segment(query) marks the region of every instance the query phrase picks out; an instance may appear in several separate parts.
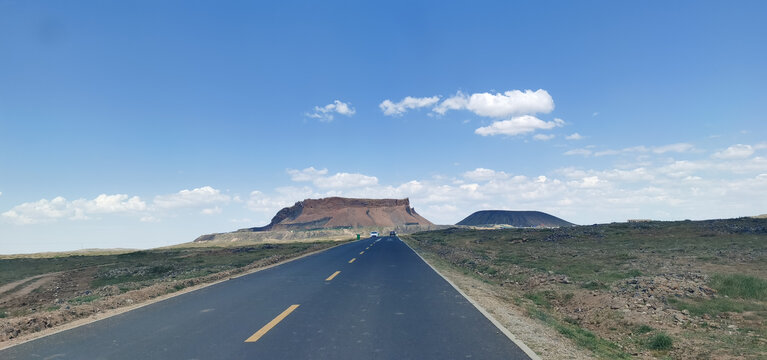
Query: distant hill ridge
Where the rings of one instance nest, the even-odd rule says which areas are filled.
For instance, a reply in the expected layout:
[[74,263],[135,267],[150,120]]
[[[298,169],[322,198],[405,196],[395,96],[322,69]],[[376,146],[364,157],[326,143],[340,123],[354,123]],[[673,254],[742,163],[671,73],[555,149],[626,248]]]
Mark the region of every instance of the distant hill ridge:
[[538,211],[517,211],[495,210],[484,210],[473,213],[455,225],[478,226],[483,226],[506,225],[516,227],[553,227],[574,226],[574,224],[549,214]]
[[407,225],[433,225],[430,221],[422,217],[410,206],[409,199],[370,199],[330,197],[319,199],[308,199],[297,202],[292,206],[281,209],[266,226],[241,229],[240,231],[300,230],[326,228],[351,227],[373,227],[378,226],[389,227]]

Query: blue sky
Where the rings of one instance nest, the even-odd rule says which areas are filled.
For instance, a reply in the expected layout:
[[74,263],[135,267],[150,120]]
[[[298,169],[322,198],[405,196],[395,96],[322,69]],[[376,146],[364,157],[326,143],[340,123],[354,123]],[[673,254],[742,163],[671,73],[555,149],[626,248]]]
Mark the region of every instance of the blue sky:
[[765,2],[642,1],[512,2],[286,2],[265,5],[254,2],[133,1],[0,1],[0,253],[120,247],[145,248],[189,241],[201,234],[266,224],[277,210],[310,196],[409,197],[418,212],[436,223],[455,223],[474,211],[486,208],[543,210],[580,224],[647,218],[669,220],[747,216],[767,213],[767,31]]

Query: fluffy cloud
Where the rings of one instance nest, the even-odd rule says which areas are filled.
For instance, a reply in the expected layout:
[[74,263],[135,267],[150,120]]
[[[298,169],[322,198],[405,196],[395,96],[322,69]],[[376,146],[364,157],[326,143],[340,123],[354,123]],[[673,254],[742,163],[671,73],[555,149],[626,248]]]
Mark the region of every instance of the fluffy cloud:
[[683,153],[694,151],[695,149],[693,145],[688,143],[678,143],[662,146],[652,148],[652,152],[659,154],[663,154],[668,152]]
[[409,110],[432,106],[438,102],[439,98],[438,96],[417,98],[415,97],[408,96],[400,101],[395,103],[388,99],[379,104],[379,107],[386,116],[397,116],[403,114]]
[[576,132],[577,133],[574,133],[565,137],[568,140],[579,140],[583,139],[583,136]]
[[147,207],[146,203],[136,196],[131,197],[124,194],[108,195],[102,194],[91,200],[79,199],[70,202],[63,197],[56,197],[50,200],[44,199],[34,202],[29,202],[18,205],[7,211],[2,213],[2,217],[14,223],[23,225],[54,221],[59,219],[82,220],[88,219],[90,215],[104,214],[127,213],[144,211]]
[[314,118],[324,122],[331,122],[334,118],[334,114],[339,114],[347,116],[351,116],[355,114],[355,109],[350,106],[350,104],[342,102],[338,100],[334,100],[334,102],[321,107],[316,105],[313,112],[305,114],[307,117]]
[[288,169],[287,172],[290,176],[292,181],[298,181],[296,182],[307,181],[311,181],[315,179],[323,176],[327,174],[329,170],[325,169],[318,170],[313,167],[309,167],[302,170]]
[[443,115],[449,110],[455,110],[466,109],[480,116],[497,118],[502,117],[526,114],[548,113],[554,110],[554,101],[547,91],[542,89],[535,90],[537,91],[527,90],[512,90],[501,93],[475,93],[468,96],[460,92],[454,96],[446,99],[432,110]]
[[733,145],[722,151],[717,152],[712,155],[714,158],[723,159],[740,159],[747,158],[754,154],[755,148],[750,145],[738,144]]
[[580,148],[578,149],[573,149],[569,150],[562,154],[569,155],[567,156],[574,155],[589,156],[593,153],[591,150],[587,149]]
[[165,195],[159,195],[154,198],[153,205],[160,209],[168,209],[204,206],[224,203],[228,203],[231,199],[231,197],[220,192],[220,190],[205,185],[204,187],[196,188],[192,190],[182,190],[177,193]]
[[287,172],[291,177],[291,181],[302,182],[311,182],[317,187],[321,189],[341,189],[359,187],[369,186],[378,184],[378,178],[357,173],[337,173],[333,175],[327,176],[327,169],[318,170],[313,167],[309,167],[302,170],[288,169]]
[[508,174],[502,171],[496,171],[491,169],[481,168],[477,168],[474,170],[465,172],[462,176],[467,179],[473,181],[484,181],[504,179],[510,178]]
[[116,214],[136,216],[141,222],[157,222],[170,211],[185,208],[205,208],[200,210],[200,214],[211,215],[221,213],[222,209],[219,205],[227,204],[232,200],[230,196],[220,193],[222,192],[209,186],[205,186],[191,190],[182,190],[177,193],[155,196],[154,200],[150,205],[137,196],[131,196],[124,194],[102,194],[92,199],[78,199],[70,201],[61,196],[50,199],[43,199],[33,202],[22,203],[0,214],[2,218],[13,223],[24,225],[48,222],[59,220],[91,220],[94,216]]
[[378,180],[376,177],[353,173],[338,173],[332,176],[321,177],[313,181],[317,187],[324,189],[332,188],[334,189],[369,186],[378,184]]
[[537,134],[533,136],[533,139],[543,141],[547,141],[552,139],[556,137],[554,134]]
[[522,115],[509,120],[495,121],[489,126],[477,128],[474,133],[484,136],[499,135],[512,135],[510,136],[533,132],[537,130],[546,130],[565,125],[563,120],[557,119],[547,122],[530,115]]
[[95,214],[100,214],[127,212],[140,211],[144,211],[147,207],[146,203],[137,196],[129,197],[128,195],[122,194],[111,195],[101,194],[94,199],[89,201],[81,200],[76,200],[72,203],[75,207],[84,209],[85,212]]

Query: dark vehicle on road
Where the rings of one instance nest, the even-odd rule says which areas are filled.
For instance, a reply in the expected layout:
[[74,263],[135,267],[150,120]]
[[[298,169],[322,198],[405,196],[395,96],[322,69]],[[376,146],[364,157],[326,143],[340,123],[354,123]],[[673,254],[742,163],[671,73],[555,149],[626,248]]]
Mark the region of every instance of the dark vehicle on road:
[[390,231],[389,236],[396,236],[396,232],[394,231]]

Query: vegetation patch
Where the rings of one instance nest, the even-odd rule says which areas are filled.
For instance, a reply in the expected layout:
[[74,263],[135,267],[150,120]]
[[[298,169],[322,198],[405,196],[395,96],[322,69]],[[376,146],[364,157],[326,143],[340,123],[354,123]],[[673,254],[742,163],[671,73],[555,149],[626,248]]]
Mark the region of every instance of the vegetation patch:
[[717,317],[722,314],[729,313],[742,313],[746,311],[767,312],[767,305],[737,299],[719,297],[708,299],[688,299],[684,300],[674,299],[669,299],[669,304],[680,310],[688,310],[692,315],[699,316],[708,315],[712,317]]
[[99,295],[91,294],[93,295],[87,295],[81,296],[68,300],[69,303],[74,305],[78,305],[92,302],[102,297]]
[[730,297],[767,301],[767,280],[762,279],[757,277],[740,274],[715,274],[711,279],[709,284],[713,288],[717,290],[720,295],[726,295]]
[[561,322],[554,317],[541,310],[534,307],[528,307],[528,314],[532,317],[543,322],[557,330],[562,335],[574,341],[577,345],[585,348],[593,352],[597,357],[605,359],[630,359],[631,355],[623,351],[614,343],[597,336],[592,332],[579,326],[569,322]]
[[637,326],[636,333],[639,334],[645,334],[653,331],[654,329],[650,326],[646,325],[642,325],[638,327]]
[[661,332],[654,335],[649,339],[648,343],[648,347],[652,350],[667,350],[671,349],[673,345],[673,341],[670,336],[666,334]]

